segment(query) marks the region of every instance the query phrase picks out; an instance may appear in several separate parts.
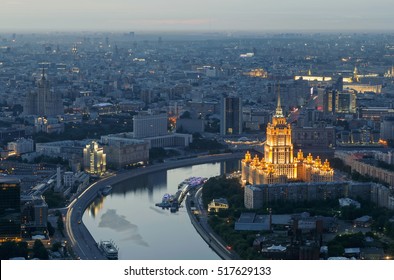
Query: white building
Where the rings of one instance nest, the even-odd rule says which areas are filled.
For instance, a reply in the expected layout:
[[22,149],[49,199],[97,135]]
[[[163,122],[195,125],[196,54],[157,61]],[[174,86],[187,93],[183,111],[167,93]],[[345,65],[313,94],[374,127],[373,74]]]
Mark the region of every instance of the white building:
[[133,117],[134,138],[140,138],[153,137],[160,136],[168,134],[167,123],[167,113],[155,114],[148,112],[141,112],[137,115]]
[[132,133],[120,133],[118,134],[102,136],[101,138],[101,142],[104,146],[104,151],[107,156],[107,165],[113,168],[123,168],[134,164],[143,162],[144,163],[149,160],[149,142],[142,140],[132,138]]
[[75,181],[74,173],[70,171],[66,171],[68,172],[64,172],[63,179],[63,183],[65,188],[68,188],[73,186]]
[[15,140],[17,141],[9,142],[7,145],[7,149],[9,150],[13,150],[18,155],[26,153],[33,152],[34,150],[34,141],[31,139],[19,138],[21,139]]
[[103,148],[99,146],[97,142],[93,141],[91,143],[87,144],[83,151],[83,157],[84,169],[87,173],[100,175],[104,173],[106,170],[106,155]]

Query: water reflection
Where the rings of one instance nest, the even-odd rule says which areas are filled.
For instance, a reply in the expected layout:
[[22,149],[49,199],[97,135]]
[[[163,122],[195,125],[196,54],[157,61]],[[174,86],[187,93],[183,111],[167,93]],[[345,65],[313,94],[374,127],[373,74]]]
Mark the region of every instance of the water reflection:
[[98,225],[101,228],[108,228],[118,232],[124,232],[126,236],[121,240],[129,241],[133,241],[135,244],[146,247],[149,246],[147,242],[143,240],[142,236],[138,233],[138,226],[134,224],[127,220],[125,216],[121,215],[118,215],[115,209],[108,209],[107,212],[102,215],[100,221]]
[[96,216],[104,206],[104,196],[97,196],[92,203],[87,209],[88,213],[93,217],[97,217]]
[[203,240],[196,231],[191,223],[185,208],[180,208],[178,213],[171,213],[156,207],[155,203],[160,202],[164,193],[176,193],[179,184],[185,179],[192,176],[210,177],[219,175],[225,170],[229,172],[238,167],[238,160],[234,163],[228,162],[224,164],[216,163],[191,166],[139,176],[114,185],[111,194],[103,198],[96,199],[85,213],[83,219],[86,226],[96,241],[112,239],[119,248],[119,259],[220,259]]
[[128,193],[136,194],[147,191],[149,198],[152,199],[154,190],[166,189],[167,175],[167,171],[162,171],[160,172],[153,173],[149,175],[141,176],[136,177],[131,180],[126,180],[115,185],[112,192],[113,195],[123,195],[125,198]]

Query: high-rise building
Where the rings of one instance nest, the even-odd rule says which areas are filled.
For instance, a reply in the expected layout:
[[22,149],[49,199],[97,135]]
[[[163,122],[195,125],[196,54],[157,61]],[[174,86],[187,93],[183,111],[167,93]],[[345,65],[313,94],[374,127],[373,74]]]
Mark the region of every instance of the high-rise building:
[[326,90],[323,96],[323,112],[326,113],[335,113],[336,107],[335,109],[336,101],[336,97],[337,91],[335,90]]
[[327,159],[323,164],[318,156],[315,160],[310,153],[305,159],[301,149],[295,158],[293,154],[292,131],[291,125],[287,123],[286,119],[283,114],[280,101],[280,96],[278,93],[278,101],[276,111],[272,119],[272,123],[268,123],[266,134],[266,141],[264,145],[264,157],[260,160],[257,155],[252,159],[251,155],[248,151],[242,161],[242,179],[244,183],[248,182],[252,184],[268,184],[285,183],[289,180],[301,180],[309,182],[325,182],[333,180],[333,170],[329,165]]
[[133,130],[135,138],[141,138],[161,136],[168,134],[167,123],[167,113],[155,114],[147,112],[142,112],[134,116],[133,121]]
[[98,143],[94,141],[90,142],[92,143],[87,144],[83,151],[83,156],[84,168],[85,172],[92,174],[100,175],[104,173],[106,170],[106,155],[102,147],[99,147]]
[[221,110],[221,135],[237,135],[242,133],[242,105],[241,98],[237,97],[225,97],[222,99]]
[[41,196],[21,196],[21,208],[22,236],[26,237],[30,237],[34,233],[38,234],[43,234],[47,231],[48,213],[48,206],[43,197]]
[[381,122],[381,138],[384,140],[393,140],[394,138],[394,115],[390,115],[384,117]]
[[61,94],[51,91],[49,82],[45,76],[44,69],[40,80],[37,81],[37,91],[28,93],[25,100],[24,110],[24,114],[26,115],[51,116],[55,116],[60,115],[64,113],[63,103],[62,99]]
[[0,242],[10,240],[16,240],[20,239],[21,235],[21,209],[20,202],[21,200],[20,195],[20,182],[18,179],[10,178],[0,178]]
[[338,92],[335,98],[336,98],[335,102],[336,104],[335,108],[337,113],[355,113],[356,111],[356,93],[352,92]]

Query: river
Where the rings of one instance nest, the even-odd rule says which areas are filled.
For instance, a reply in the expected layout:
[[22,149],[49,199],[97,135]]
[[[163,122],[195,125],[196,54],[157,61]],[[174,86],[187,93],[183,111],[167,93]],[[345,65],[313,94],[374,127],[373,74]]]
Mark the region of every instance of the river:
[[187,259],[215,260],[220,258],[211,250],[198,234],[191,223],[185,208],[181,208],[176,214],[155,206],[155,203],[160,202],[165,193],[175,194],[179,184],[185,179],[192,176],[212,177],[239,169],[239,160],[228,161],[190,166],[163,171],[140,176],[127,180],[113,186],[112,193],[106,197],[98,198],[88,207],[83,216],[83,221],[89,231],[97,242],[112,239],[119,248],[119,259],[127,260],[140,259],[152,260],[156,259],[161,260]]

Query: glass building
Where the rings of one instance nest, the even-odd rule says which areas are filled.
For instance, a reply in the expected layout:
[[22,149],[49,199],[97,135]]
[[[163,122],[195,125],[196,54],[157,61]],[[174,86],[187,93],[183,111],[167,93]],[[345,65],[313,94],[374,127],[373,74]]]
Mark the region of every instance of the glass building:
[[21,218],[20,195],[20,181],[17,179],[3,177],[5,178],[0,178],[0,241],[11,240],[18,240],[21,236]]

